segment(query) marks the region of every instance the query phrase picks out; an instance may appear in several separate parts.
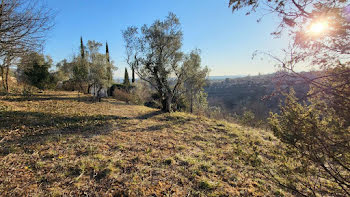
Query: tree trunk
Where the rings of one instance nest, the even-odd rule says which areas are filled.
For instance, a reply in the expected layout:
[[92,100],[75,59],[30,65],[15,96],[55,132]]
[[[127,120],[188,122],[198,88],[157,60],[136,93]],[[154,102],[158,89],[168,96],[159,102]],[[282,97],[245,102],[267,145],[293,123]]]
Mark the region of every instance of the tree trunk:
[[98,102],[101,102],[101,98],[100,93],[102,89],[102,87],[100,87],[97,92],[97,98]]
[[4,68],[5,67],[1,66],[1,79],[2,85],[4,89],[5,90],[6,90],[5,81],[4,72]]
[[6,77],[5,75],[6,79],[5,77],[6,89],[6,93],[10,92],[9,91],[8,79],[9,71],[9,66],[6,66]]
[[172,112],[171,104],[171,100],[172,100],[170,96],[166,96],[162,101],[162,111],[167,112]]
[[91,90],[90,90],[92,86],[92,84],[88,84],[88,86],[87,93],[90,94],[91,92]]

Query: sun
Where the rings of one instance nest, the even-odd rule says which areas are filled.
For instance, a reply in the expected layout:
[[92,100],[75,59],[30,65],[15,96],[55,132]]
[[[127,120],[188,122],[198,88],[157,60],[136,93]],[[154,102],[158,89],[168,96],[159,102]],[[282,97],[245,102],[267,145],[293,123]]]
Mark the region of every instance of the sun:
[[312,23],[309,27],[308,32],[314,35],[319,35],[326,32],[328,28],[328,23],[325,21],[317,21],[319,22]]

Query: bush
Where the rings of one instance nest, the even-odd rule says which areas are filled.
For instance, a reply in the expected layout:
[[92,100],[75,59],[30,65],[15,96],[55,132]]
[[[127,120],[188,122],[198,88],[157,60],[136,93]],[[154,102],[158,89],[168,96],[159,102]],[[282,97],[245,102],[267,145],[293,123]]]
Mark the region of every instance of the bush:
[[124,84],[114,84],[109,88],[108,89],[108,96],[114,96],[114,93],[116,89],[121,90],[128,93],[132,91],[135,87],[136,86],[130,85],[128,86]]
[[123,101],[129,104],[130,102],[134,103],[134,99],[135,100],[132,94],[129,93],[124,90],[116,89],[114,89],[113,93],[113,97],[118,100]]
[[[326,102],[318,98],[313,98],[309,99],[309,103],[299,103],[294,91],[292,89],[289,95],[288,93],[283,106],[282,104],[280,114],[272,114],[269,120],[274,135],[287,145],[289,151],[283,155],[288,155],[290,160],[295,159],[295,165],[283,165],[279,167],[282,170],[276,171],[276,177],[284,177],[285,179],[281,184],[286,185],[307,196],[348,196],[349,192],[350,178],[350,149],[349,145],[350,137],[349,127],[346,121],[349,121],[338,115],[336,111]],[[284,173],[289,170],[288,174]]]

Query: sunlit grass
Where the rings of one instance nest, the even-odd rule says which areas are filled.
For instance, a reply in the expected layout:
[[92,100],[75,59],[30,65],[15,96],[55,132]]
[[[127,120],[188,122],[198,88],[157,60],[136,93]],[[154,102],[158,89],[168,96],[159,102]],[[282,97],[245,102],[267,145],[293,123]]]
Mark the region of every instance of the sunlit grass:
[[35,194],[44,196],[79,195],[86,193],[91,195],[172,196],[225,196],[246,195],[259,196],[280,190],[259,172],[259,165],[263,160],[267,162],[266,158],[254,157],[254,152],[258,151],[264,155],[271,155],[270,149],[277,143],[269,132],[253,130],[222,121],[213,120],[184,113],[162,114],[155,109],[121,103],[111,99],[106,99],[101,103],[92,103],[86,95],[78,99],[76,93],[62,92],[47,92],[25,99],[19,96],[0,97],[0,104],[7,107],[0,114],[0,191],[2,196]]

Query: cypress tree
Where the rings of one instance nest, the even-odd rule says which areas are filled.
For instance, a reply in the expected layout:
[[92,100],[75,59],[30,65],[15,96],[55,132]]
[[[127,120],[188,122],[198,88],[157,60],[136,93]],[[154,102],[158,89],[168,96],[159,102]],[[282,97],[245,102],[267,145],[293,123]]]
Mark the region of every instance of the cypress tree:
[[[78,91],[84,91],[83,88],[83,83],[85,82],[89,82],[87,81],[89,72],[88,66],[85,59],[85,53],[83,40],[81,35],[81,40],[80,38],[81,44],[80,49],[81,55],[81,59],[79,63],[74,66],[73,70],[73,74],[76,81],[79,85],[80,90]],[[88,86],[87,93],[90,90],[89,85]]]
[[135,83],[135,72],[133,67],[132,70],[132,83]]
[[109,86],[111,84],[113,79],[112,72],[112,66],[110,62],[110,58],[108,44],[106,41],[106,51],[107,67],[107,78]]
[[135,63],[137,66],[137,62],[136,55],[135,56],[135,62],[132,66],[132,83],[135,83],[135,67],[134,69]]
[[108,63],[110,63],[109,52],[108,44],[106,41],[106,58]]
[[128,73],[127,68],[125,68],[124,82],[122,83],[126,86],[130,86],[129,76]]
[[80,45],[81,51],[81,56],[83,60],[85,57],[85,53],[83,41],[82,36],[81,37],[81,47]]

